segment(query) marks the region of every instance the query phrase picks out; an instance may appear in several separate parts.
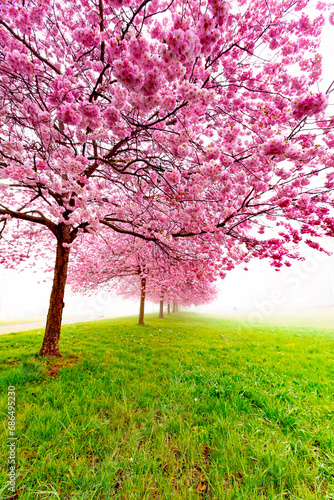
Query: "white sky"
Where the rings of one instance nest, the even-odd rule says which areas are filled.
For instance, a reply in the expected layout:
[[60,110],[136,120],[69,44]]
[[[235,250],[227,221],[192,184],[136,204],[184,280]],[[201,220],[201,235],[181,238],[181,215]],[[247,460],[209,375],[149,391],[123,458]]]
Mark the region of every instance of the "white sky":
[[[304,262],[294,262],[290,268],[286,268],[278,272],[271,268],[268,261],[253,261],[248,266],[248,271],[239,268],[230,272],[225,280],[218,282],[220,292],[218,300],[210,305],[198,308],[199,312],[215,312],[248,310],[255,317],[269,317],[276,309],[305,308],[334,305],[334,255],[329,257],[322,253],[307,249],[303,254],[308,256]],[[51,287],[51,283],[40,283],[41,276],[29,270],[21,272],[0,270],[0,322],[17,318],[22,320],[44,318],[46,315]],[[121,300],[117,297],[101,293],[93,297],[74,297],[67,293],[65,299],[64,317],[80,317],[93,318],[137,314],[140,305],[134,302]],[[323,84],[321,90],[326,90],[334,77],[333,57],[334,47],[334,27],[328,24],[324,29],[321,50],[323,57]],[[157,312],[157,306],[147,304],[147,312]],[[326,243],[326,248],[334,250],[334,239]]]

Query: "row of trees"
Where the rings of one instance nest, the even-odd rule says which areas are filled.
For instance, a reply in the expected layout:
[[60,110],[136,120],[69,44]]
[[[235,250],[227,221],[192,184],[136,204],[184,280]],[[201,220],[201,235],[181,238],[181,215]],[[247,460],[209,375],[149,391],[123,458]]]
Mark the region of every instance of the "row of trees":
[[144,324],[144,306],[146,298],[153,302],[160,304],[160,317],[163,317],[163,304],[173,304],[175,309],[175,303],[185,306],[198,305],[214,300],[217,295],[217,290],[214,285],[219,269],[217,263],[207,254],[203,252],[194,252],[194,248],[187,248],[188,241],[184,241],[173,255],[168,254],[153,242],[146,242],[132,236],[125,236],[110,232],[100,234],[97,240],[95,236],[86,237],[83,242],[74,249],[73,262],[69,271],[68,281],[73,291],[81,293],[94,293],[98,289],[102,289],[108,292],[116,292],[125,298],[140,298],[139,324]]
[[[149,259],[141,261],[140,279],[148,280],[144,266],[153,270],[151,253],[155,245],[162,261],[164,255],[176,274],[168,282],[182,282],[180,269],[190,268],[189,283],[193,283],[197,261],[210,263],[203,276],[210,275],[212,262],[217,276],[252,258],[268,258],[276,269],[299,257],[298,247],[301,241],[320,250],[317,237],[334,235],[333,204],[334,171],[333,167],[334,121],[327,109],[332,86],[321,89],[321,58],[319,51],[321,31],[329,5],[318,2],[318,16],[311,20],[305,13],[308,0],[236,0],[232,2],[211,0],[78,0],[62,3],[55,0],[2,0],[0,14],[0,208],[1,260],[4,265],[14,265],[27,257],[34,248],[53,248],[50,238],[55,242],[54,280],[41,355],[57,356],[65,288],[71,252],[80,255],[80,245],[86,245],[86,255],[93,255],[100,238],[107,239],[107,248],[119,238],[141,242]],[[76,267],[79,284],[87,274],[79,259]],[[99,276],[105,261],[99,261],[96,271]]]

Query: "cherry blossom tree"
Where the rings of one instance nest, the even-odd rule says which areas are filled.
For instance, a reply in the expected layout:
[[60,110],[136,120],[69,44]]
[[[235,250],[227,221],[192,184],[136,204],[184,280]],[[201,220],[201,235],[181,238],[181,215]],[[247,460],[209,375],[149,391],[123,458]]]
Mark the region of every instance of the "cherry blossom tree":
[[[171,275],[168,288],[163,288],[163,291],[159,294],[159,288],[153,288],[147,295],[148,300],[155,303],[159,303],[159,318],[163,318],[163,309],[165,302],[170,309],[170,304],[174,304],[173,312],[178,312],[180,306],[188,307],[193,306],[197,306],[209,303],[216,299],[218,294],[218,290],[216,286],[205,274],[200,277],[198,276],[202,273],[196,273],[193,268],[192,273],[188,274],[175,273],[175,276]],[[176,281],[176,277],[180,279],[180,281]],[[186,268],[182,270],[186,273]]]
[[[225,249],[225,270],[253,257],[268,258],[277,269],[298,257],[298,244],[303,240],[312,247],[320,248],[316,238],[323,235],[333,236],[334,224],[332,216],[334,176],[333,163],[333,117],[326,112],[332,87],[321,88],[321,57],[318,52],[322,27],[329,5],[318,2],[319,15],[312,20],[304,11],[308,0],[233,0],[75,0],[68,2],[53,0],[2,1],[0,8],[0,196],[1,253],[4,266],[25,258],[20,244],[30,233],[49,248],[51,236],[56,244],[54,278],[44,340],[40,354],[58,356],[64,292],[71,247],[81,234],[107,229],[153,242],[173,253],[176,239],[190,237],[204,250],[216,243]],[[12,252],[13,234],[20,236]]]
[[[148,300],[155,303],[159,303],[159,317],[163,319],[163,311],[164,303],[170,304],[174,304],[174,313],[178,310],[179,305],[188,307],[192,305],[197,306],[203,304],[208,303],[217,298],[217,289],[214,284],[219,274],[219,255],[216,255],[217,263],[205,255],[195,254],[195,257],[191,260],[183,260],[176,262],[172,259],[164,259],[164,264],[153,268],[148,278],[149,282],[147,289],[147,296]],[[138,292],[132,288],[132,293],[136,296]]]
[[159,318],[163,318],[163,310],[164,302],[175,304],[173,312],[178,312],[178,305],[182,305],[188,307],[192,305],[196,306],[211,302],[217,298],[218,291],[214,283],[214,278],[212,274],[212,269],[208,268],[206,262],[180,262],[176,263],[172,260],[161,267],[152,265],[144,279],[132,279],[128,277],[120,280],[115,292],[125,298],[140,298],[139,324],[144,324],[144,303],[146,299],[154,303],[159,303]]
[[102,238],[94,236],[85,238],[85,242],[75,248],[73,257],[74,261],[71,267],[68,278],[72,291],[79,293],[85,293],[92,294],[98,289],[103,289],[111,293],[118,289],[124,281],[132,281],[136,283],[136,292],[138,285],[140,298],[139,324],[144,324],[144,311],[146,291],[146,282],[148,273],[158,251],[158,247],[152,246],[152,242],[144,242],[134,237],[115,233],[104,234]]
[[153,242],[144,242],[132,236],[103,232],[97,236],[87,236],[80,245],[76,245],[72,254],[72,264],[69,271],[68,281],[73,292],[93,294],[99,289],[112,293],[117,293],[126,298],[136,298],[140,299],[139,324],[144,324],[144,309],[146,297],[152,302],[175,301],[184,305],[196,305],[213,300],[216,296],[216,289],[212,284],[216,279],[221,269],[219,247],[217,248],[216,261],[213,260],[213,253],[205,254],[193,248],[193,243],[189,244],[189,240],[180,240],[173,254],[168,254]]

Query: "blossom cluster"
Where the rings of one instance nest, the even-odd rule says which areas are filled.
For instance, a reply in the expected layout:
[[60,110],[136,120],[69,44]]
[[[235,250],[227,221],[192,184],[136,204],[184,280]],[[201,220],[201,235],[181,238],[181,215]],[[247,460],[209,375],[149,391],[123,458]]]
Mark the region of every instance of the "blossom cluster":
[[128,97],[128,93],[127,89],[122,86],[118,86],[114,91],[112,97],[112,103],[118,110],[122,110],[126,105]]
[[180,81],[184,75],[186,71],[185,67],[182,65],[180,61],[171,60],[166,64],[165,75],[167,81],[172,82],[176,80],[176,81]]
[[167,47],[166,45],[161,47],[161,54],[165,62],[169,63],[173,61],[178,61],[184,64],[186,64],[195,58],[200,53],[201,47],[199,38],[193,30],[189,29],[185,31],[181,29],[171,30],[167,35],[166,40]]
[[80,126],[83,127],[88,127],[93,130],[98,127],[99,127],[100,123],[100,116],[101,118],[100,108],[96,105],[92,104],[88,102],[84,102],[81,107],[81,121]]
[[59,108],[57,113],[57,117],[65,124],[72,125],[77,125],[79,124],[81,120],[81,116],[77,109],[76,105],[72,103],[63,103]]
[[201,170],[202,174],[207,178],[208,178],[213,181],[217,181],[221,176],[222,167],[220,163],[216,161],[212,160],[207,163],[205,163]]
[[295,119],[301,119],[305,116],[311,116],[316,115],[324,111],[328,104],[328,100],[329,96],[321,93],[315,94],[310,94],[306,96],[296,97],[292,102],[292,113]]
[[150,54],[151,50],[150,51],[150,46],[147,39],[143,38],[135,38],[130,40],[128,44],[128,48],[129,52],[134,60],[139,61],[144,58],[148,54]]
[[118,81],[124,85],[127,89],[131,91],[136,92],[140,91],[145,81],[145,77],[143,73],[136,64],[134,64],[127,58],[122,59],[124,60],[119,59],[114,61],[113,66],[113,72]]
[[174,169],[173,171],[169,172],[169,171],[165,173],[165,178],[169,184],[177,184],[180,182],[181,178],[181,176],[178,170]]
[[215,20],[218,25],[223,25],[226,20],[227,17],[229,12],[229,6],[227,2],[226,1],[218,0],[208,0],[208,4],[210,9],[211,10]]
[[216,22],[215,18],[211,17],[207,12],[201,16],[198,26],[198,29],[197,34],[198,34],[202,49],[203,54],[210,54],[215,45],[221,37],[221,33],[219,29],[215,27]]
[[195,103],[199,101],[206,105],[213,101],[215,97],[214,91],[199,87],[198,85],[186,81],[180,83],[179,88],[180,95],[186,100]]
[[161,74],[158,68],[154,67],[153,69],[146,72],[145,75],[145,79],[141,91],[144,95],[149,96],[155,94],[159,89],[161,85],[162,79]]
[[[68,173],[69,178],[76,179],[81,179],[81,175],[82,176],[87,165],[87,159],[79,154],[76,158],[70,155],[67,155],[63,160],[59,161],[57,167],[62,171],[66,169]],[[39,170],[42,164],[45,162],[39,162]],[[42,170],[46,170],[43,167]]]
[[12,19],[18,29],[25,35],[30,35],[34,25],[40,27],[43,25],[43,21],[45,14],[49,8],[49,0],[39,0],[35,2],[35,5],[20,5],[16,3],[6,6],[1,4],[1,12],[5,11],[7,6],[7,12],[8,16]]
[[260,150],[263,155],[268,156],[277,155],[283,155],[288,146],[288,142],[281,136],[274,136],[271,138],[261,146]]
[[91,28],[78,28],[73,33],[75,40],[87,47],[92,47],[97,46],[100,42],[100,34]]
[[131,4],[131,0],[106,0],[107,5],[109,5],[112,7],[116,8],[120,8],[125,7]]
[[23,73],[32,76],[35,71],[35,65],[33,61],[26,54],[15,49],[10,52],[6,52],[6,61],[11,69],[18,73]]

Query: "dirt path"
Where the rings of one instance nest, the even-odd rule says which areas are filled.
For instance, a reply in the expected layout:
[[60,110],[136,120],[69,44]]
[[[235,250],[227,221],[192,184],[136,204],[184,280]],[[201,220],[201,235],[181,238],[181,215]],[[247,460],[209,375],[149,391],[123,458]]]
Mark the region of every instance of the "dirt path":
[[[0,326],[0,335],[5,334],[20,332],[33,330],[38,329],[43,329],[44,331],[45,325],[45,321],[41,322],[27,323],[16,324],[5,326]],[[61,324],[72,324],[86,322],[96,321],[105,319],[109,318],[92,318],[90,319],[71,319],[63,320]]]

